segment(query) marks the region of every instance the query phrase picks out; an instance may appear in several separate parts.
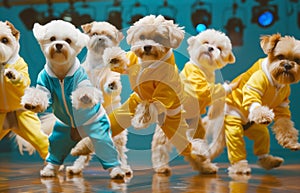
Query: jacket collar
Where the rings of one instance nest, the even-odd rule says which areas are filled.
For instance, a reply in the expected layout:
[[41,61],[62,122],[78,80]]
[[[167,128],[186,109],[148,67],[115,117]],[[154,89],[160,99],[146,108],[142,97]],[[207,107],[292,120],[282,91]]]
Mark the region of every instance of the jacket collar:
[[[80,63],[78,58],[76,58],[74,63],[73,65],[67,74],[66,77],[71,76],[73,76],[76,71],[80,67]],[[57,77],[49,67],[47,64],[48,64],[48,61],[47,61],[44,67],[46,71],[49,75],[49,76],[57,78]]]

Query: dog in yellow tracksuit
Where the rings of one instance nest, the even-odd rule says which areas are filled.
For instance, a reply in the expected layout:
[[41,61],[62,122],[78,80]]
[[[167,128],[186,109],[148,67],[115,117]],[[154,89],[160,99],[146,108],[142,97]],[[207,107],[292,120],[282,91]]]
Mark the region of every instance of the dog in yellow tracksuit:
[[159,124],[170,142],[176,147],[178,152],[183,156],[200,171],[199,161],[198,153],[193,151],[193,146],[188,140],[186,136],[187,125],[183,116],[183,111],[182,107],[183,99],[183,85],[180,79],[172,49],[179,46],[184,37],[184,31],[170,20],[166,20],[163,16],[148,15],[141,19],[128,29],[127,34],[127,42],[131,47],[131,51],[126,54],[120,48],[116,47],[110,49],[106,49],[104,55],[104,62],[110,66],[112,70],[128,74],[131,87],[134,92],[122,106],[116,109],[109,115],[113,136],[118,134],[126,128],[132,126],[137,129],[148,128],[149,124],[155,122]]
[[231,165],[228,169],[229,173],[236,174],[250,174],[251,170],[246,159],[246,154],[245,143],[243,137],[245,136],[254,141],[254,153],[258,158],[258,164],[265,169],[269,170],[280,166],[284,160],[281,158],[270,155],[270,135],[268,130],[268,126],[273,120],[275,121],[272,129],[279,144],[285,148],[296,150],[300,150],[300,145],[298,142],[298,131],[291,120],[291,113],[289,107],[290,84],[297,83],[300,79],[300,42],[293,37],[287,36],[282,37],[279,33],[267,36],[261,36],[261,46],[267,57],[260,59],[247,71],[236,78],[233,82],[239,81],[239,86],[226,98],[226,114],[224,124],[228,155]]
[[[0,140],[11,131],[18,136],[21,137],[31,144],[38,152],[43,159],[47,156],[49,144],[47,134],[42,133],[40,120],[36,114],[30,111],[24,109],[20,103],[25,90],[30,84],[30,79],[26,62],[19,55],[20,44],[19,46],[20,33],[14,26],[13,24],[8,21],[4,22],[0,22],[0,34],[1,38],[0,47],[0,115]],[[23,143],[19,144],[19,149],[22,154],[23,151]]]
[[[184,98],[183,107],[186,113],[184,115],[189,127],[188,134],[189,139],[195,144],[197,143],[198,152],[202,152],[203,158],[203,162],[202,173],[210,173],[218,168],[210,162],[210,154],[209,147],[206,140],[206,128],[210,125],[223,124],[223,119],[218,120],[212,119],[216,116],[212,114],[224,113],[223,109],[225,104],[225,95],[231,92],[231,87],[226,83],[223,84],[215,83],[216,75],[216,70],[220,69],[231,63],[235,63],[235,57],[232,51],[232,46],[229,38],[222,32],[212,29],[208,29],[195,36],[190,37],[187,41],[188,45],[187,49],[190,57],[190,59],[185,65],[180,74],[181,79],[184,85],[185,96]],[[153,137],[153,142],[152,157],[153,165],[159,165],[163,159],[166,163],[170,160],[162,158],[168,158],[169,152],[164,150],[168,143],[160,128],[157,128]],[[211,115],[205,126],[202,121],[201,116],[206,113],[206,107],[211,106],[210,111]],[[214,124],[209,124],[210,120]],[[164,167],[159,167],[157,168],[161,169]]]

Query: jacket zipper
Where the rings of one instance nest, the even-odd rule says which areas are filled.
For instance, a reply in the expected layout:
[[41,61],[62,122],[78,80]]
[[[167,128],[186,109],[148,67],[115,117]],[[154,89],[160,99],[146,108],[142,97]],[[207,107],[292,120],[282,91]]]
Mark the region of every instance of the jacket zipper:
[[71,125],[74,129],[75,127],[75,126],[72,115],[71,114],[69,111],[65,96],[64,87],[64,80],[59,80],[59,81],[61,88],[62,97],[64,106],[69,117],[71,121]]

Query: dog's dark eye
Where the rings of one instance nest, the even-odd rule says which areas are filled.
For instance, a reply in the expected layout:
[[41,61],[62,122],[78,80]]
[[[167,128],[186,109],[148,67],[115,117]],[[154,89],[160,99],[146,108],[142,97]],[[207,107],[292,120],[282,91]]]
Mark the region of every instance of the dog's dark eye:
[[209,42],[208,41],[204,41],[203,44],[209,44]]
[[300,64],[300,58],[295,58],[294,61],[298,64]]
[[94,36],[99,35],[97,34],[99,33],[95,32],[91,34],[93,35],[91,36]]
[[9,41],[7,40],[9,39],[5,37],[1,39],[1,41],[3,44],[7,44]]
[[68,38],[64,40],[69,44],[73,43],[72,42],[72,40]]
[[282,60],[285,59],[284,55],[278,55],[277,58],[278,60]]
[[221,47],[217,47],[217,50],[218,48],[221,52],[222,50],[222,48]]
[[145,40],[145,36],[143,35],[141,35],[140,38],[140,40]]
[[159,36],[155,36],[153,39],[154,41],[158,43],[162,42],[163,38],[164,37]]
[[50,39],[50,41],[55,41],[56,39],[53,35]]

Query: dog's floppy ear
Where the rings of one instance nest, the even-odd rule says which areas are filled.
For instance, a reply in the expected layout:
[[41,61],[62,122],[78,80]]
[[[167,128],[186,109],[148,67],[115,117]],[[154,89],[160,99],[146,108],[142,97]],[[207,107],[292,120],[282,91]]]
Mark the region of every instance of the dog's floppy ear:
[[121,31],[117,31],[119,32],[116,32],[117,41],[120,42],[121,42],[121,41],[124,37],[123,33]]
[[93,25],[93,22],[89,23],[86,24],[82,25],[81,26],[81,27],[85,34],[86,32],[86,34],[90,33],[91,29]]
[[231,52],[230,52],[227,58],[227,62],[230,64],[234,63],[236,59],[235,58],[234,54]]
[[39,41],[43,39],[45,35],[46,30],[44,26],[40,25],[39,23],[35,23],[33,27],[33,34],[35,38]]
[[185,31],[184,30],[183,31],[184,27],[172,26],[167,26],[168,28],[170,43],[170,47],[173,48],[177,48],[181,43],[184,38]]
[[80,50],[87,45],[88,41],[89,41],[89,37],[88,35],[83,33],[78,29],[76,27],[77,35],[78,33],[77,38],[76,47]]
[[16,39],[17,40],[19,40],[20,36],[20,32],[16,29],[12,23],[8,21],[5,21],[5,24],[9,26],[11,30],[12,34]]
[[136,26],[131,26],[127,31],[127,35],[126,40],[129,45],[131,45],[133,40],[134,34],[135,34],[134,31],[136,30]]
[[260,43],[261,47],[265,54],[267,54],[271,53],[276,46],[279,41],[280,41],[281,37],[281,36],[278,32],[277,34],[261,36],[260,41],[261,39]]
[[188,49],[189,53],[192,49],[193,51],[193,48],[194,44],[197,40],[195,36],[191,36],[190,39],[189,37],[187,41],[188,45],[187,51]]

